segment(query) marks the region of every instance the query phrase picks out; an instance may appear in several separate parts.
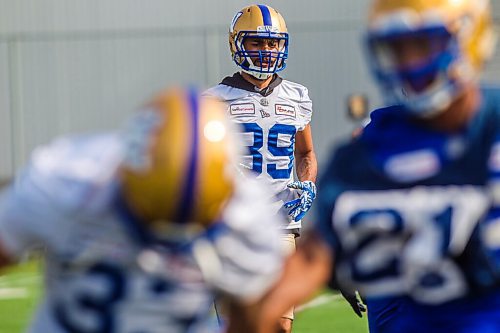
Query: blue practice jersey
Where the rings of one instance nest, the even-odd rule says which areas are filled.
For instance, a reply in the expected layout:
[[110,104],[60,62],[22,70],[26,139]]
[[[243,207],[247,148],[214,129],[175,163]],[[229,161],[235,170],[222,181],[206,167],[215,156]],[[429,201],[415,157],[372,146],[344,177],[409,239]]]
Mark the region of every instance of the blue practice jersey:
[[[319,184],[317,228],[335,252],[337,279],[342,287],[360,290],[368,299],[369,303],[378,304],[372,313],[382,313],[381,308],[394,305],[412,310],[404,313],[426,313],[425,318],[443,315],[449,309],[460,312],[460,303],[482,304],[475,309],[482,313],[481,306],[499,309],[500,301],[496,295],[499,265],[496,256],[500,248],[500,230],[498,217],[500,168],[500,89],[482,88],[481,105],[465,129],[452,133],[445,133],[431,130],[410,119],[400,106],[393,106],[373,111],[370,122],[359,138],[336,149]],[[420,307],[444,310],[440,311],[419,311]],[[385,331],[401,331],[402,326]],[[437,322],[429,319],[430,327]]]

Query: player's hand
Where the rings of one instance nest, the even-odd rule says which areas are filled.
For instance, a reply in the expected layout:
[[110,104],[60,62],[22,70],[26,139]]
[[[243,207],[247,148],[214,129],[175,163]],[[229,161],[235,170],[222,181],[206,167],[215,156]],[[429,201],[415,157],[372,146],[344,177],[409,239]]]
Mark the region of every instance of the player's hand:
[[285,203],[284,207],[290,209],[288,214],[296,221],[298,221],[302,219],[312,206],[312,203],[316,196],[316,188],[315,184],[311,181],[295,181],[287,185],[288,188],[297,189],[302,191],[299,198],[290,201]]
[[352,293],[341,290],[340,291],[343,296],[348,302],[358,317],[362,318],[363,314],[363,312],[366,312],[366,307],[360,297],[358,293],[356,292]]

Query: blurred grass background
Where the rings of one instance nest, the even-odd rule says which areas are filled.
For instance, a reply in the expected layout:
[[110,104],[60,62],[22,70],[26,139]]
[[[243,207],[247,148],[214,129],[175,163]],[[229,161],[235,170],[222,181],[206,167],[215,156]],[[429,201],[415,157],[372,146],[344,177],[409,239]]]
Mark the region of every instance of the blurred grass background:
[[[27,328],[38,301],[42,296],[43,283],[40,260],[32,260],[22,264],[0,271],[0,333],[15,333],[24,332]],[[368,333],[366,318],[360,319],[354,314],[346,301],[336,294],[326,292],[321,295],[323,301],[315,305],[306,306],[296,314],[296,318],[293,333]]]

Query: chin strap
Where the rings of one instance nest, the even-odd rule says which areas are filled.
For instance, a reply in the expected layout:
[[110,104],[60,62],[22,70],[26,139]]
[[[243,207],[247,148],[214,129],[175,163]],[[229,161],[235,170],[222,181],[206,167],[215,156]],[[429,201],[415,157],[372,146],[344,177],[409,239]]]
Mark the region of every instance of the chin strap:
[[274,73],[261,73],[249,70],[242,69],[242,71],[243,71],[248,74],[252,76],[257,79],[261,80],[265,80],[274,75]]

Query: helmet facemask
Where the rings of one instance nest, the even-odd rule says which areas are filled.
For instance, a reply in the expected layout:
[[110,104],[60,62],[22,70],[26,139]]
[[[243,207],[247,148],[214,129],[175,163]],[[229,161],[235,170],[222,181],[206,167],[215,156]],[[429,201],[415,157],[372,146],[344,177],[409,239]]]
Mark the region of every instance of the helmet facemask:
[[[272,32],[240,31],[235,38],[235,44],[236,50],[233,56],[234,61],[242,70],[258,79],[266,79],[273,75],[273,74],[285,69],[288,56],[288,33]],[[265,44],[269,40],[275,40],[277,44],[276,50],[246,50],[244,45],[246,41],[251,39],[263,39]]]

